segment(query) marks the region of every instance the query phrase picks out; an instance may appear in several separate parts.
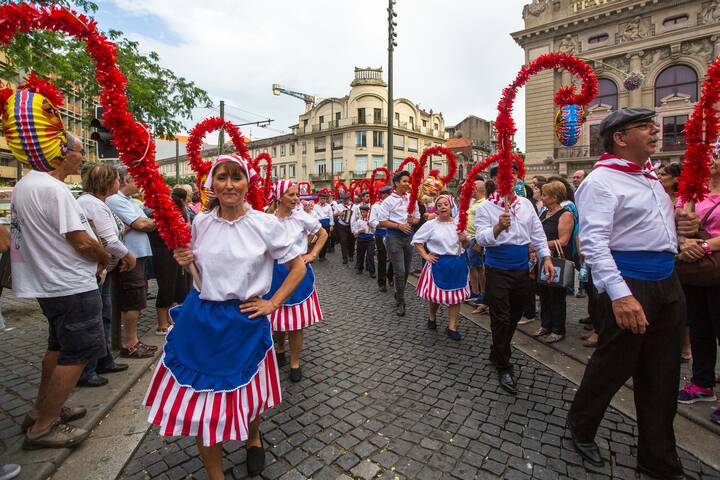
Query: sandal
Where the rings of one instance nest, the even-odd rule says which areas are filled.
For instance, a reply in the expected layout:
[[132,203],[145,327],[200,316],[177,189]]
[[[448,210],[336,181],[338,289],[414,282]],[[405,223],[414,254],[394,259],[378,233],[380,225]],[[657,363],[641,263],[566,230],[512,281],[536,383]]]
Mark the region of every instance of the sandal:
[[530,335],[535,338],[536,338],[551,334],[551,330],[544,327],[542,327],[532,334]]
[[556,334],[557,333],[552,333],[544,337],[542,341],[547,344],[555,343],[564,339],[564,335]]
[[476,307],[471,313],[474,314],[478,314],[482,315],[488,313],[489,309],[490,308],[486,305],[482,304]]
[[135,346],[127,348],[121,348],[120,353],[120,357],[125,358],[132,358],[141,359],[150,358],[154,356],[157,350],[151,350],[145,345],[140,342],[138,342]]

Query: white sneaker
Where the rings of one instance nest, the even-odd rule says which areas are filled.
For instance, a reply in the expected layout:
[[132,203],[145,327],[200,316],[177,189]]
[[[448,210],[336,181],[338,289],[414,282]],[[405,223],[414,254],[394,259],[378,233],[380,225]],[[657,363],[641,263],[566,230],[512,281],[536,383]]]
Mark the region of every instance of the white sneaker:
[[[6,326],[1,310],[0,312],[0,331],[1,331],[5,330]],[[2,477],[0,477],[0,480],[2,480]],[[11,476],[10,478],[12,478]]]
[[16,477],[20,474],[21,470],[20,465],[14,464],[0,464],[0,480],[10,480]]

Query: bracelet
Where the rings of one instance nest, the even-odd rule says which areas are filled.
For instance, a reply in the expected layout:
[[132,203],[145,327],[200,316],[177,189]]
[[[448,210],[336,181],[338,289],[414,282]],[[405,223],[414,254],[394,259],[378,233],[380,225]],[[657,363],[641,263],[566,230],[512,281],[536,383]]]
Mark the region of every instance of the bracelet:
[[702,242],[701,245],[702,249],[703,249],[705,254],[707,255],[711,255],[713,252],[713,251],[710,245],[706,242]]

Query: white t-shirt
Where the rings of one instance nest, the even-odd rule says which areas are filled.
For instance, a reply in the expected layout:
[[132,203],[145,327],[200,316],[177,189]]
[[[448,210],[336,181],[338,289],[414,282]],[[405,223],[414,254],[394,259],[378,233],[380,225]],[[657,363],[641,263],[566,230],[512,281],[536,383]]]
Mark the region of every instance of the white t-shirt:
[[421,244],[425,244],[429,253],[437,255],[459,255],[463,253],[464,249],[458,238],[457,227],[457,223],[454,219],[452,222],[441,222],[436,219],[432,219],[423,224],[414,235],[411,241],[411,245]]
[[285,263],[296,257],[293,240],[287,231],[275,216],[250,209],[246,214],[232,222],[217,217],[217,208],[210,212],[198,214],[192,223],[192,251],[202,279],[201,300],[222,301],[234,299],[243,301],[256,296],[262,296],[270,290],[273,272],[273,259]]
[[89,220],[94,226],[95,231],[100,238],[101,242],[106,250],[117,259],[123,258],[128,252],[128,248],[122,243],[120,229],[124,227],[122,220],[115,216],[107,204],[91,194],[83,194],[77,200]]
[[72,295],[98,289],[96,278],[97,263],[80,255],[66,240],[65,234],[76,231],[86,231],[92,238],[96,238],[81,207],[74,198],[67,185],[46,173],[31,171],[17,183],[12,193],[11,258],[13,292],[19,298],[48,298]]
[[315,216],[308,214],[302,210],[293,210],[292,214],[286,218],[277,218],[286,230],[293,243],[293,250],[289,259],[306,253],[308,248],[308,236],[314,235],[322,228],[320,222]]

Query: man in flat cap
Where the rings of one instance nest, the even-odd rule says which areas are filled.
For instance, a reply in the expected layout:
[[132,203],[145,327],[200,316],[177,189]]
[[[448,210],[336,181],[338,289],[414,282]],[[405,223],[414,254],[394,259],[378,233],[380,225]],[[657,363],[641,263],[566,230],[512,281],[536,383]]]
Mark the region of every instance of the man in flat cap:
[[599,294],[597,310],[599,338],[597,348],[591,357],[569,413],[567,423],[575,448],[591,464],[602,467],[603,459],[594,439],[603,416],[614,395],[629,378],[633,378],[639,435],[637,470],[659,478],[684,478],[683,469],[677,454],[673,425],[676,408],[676,393],[680,371],[681,328],[685,315],[685,301],[682,289],[674,269],[678,233],[685,234],[684,227],[695,228],[685,219],[678,231],[672,203],[652,170],[649,157],[656,152],[659,129],[653,109],[624,108],[610,114],[601,124],[600,133],[605,151],[590,174],[581,184],[576,194],[577,207],[580,212],[580,245],[586,260],[591,267],[593,282]]
[[347,193],[340,194],[340,202],[334,210],[335,224],[335,228],[338,232],[343,260],[343,265],[353,261],[354,251],[354,238],[351,231],[352,213],[352,205],[351,196]]
[[393,188],[389,185],[385,185],[378,190],[380,197],[371,207],[369,223],[371,227],[375,229],[375,244],[377,255],[377,279],[380,292],[387,292],[387,287],[386,282],[393,286],[393,276],[392,263],[388,262],[387,251],[384,242],[387,233],[387,229],[378,227],[379,220],[380,206],[383,201],[390,196]]
[[[334,218],[333,209],[329,202],[330,194],[322,190],[319,194],[319,202],[313,206],[312,215],[319,220],[322,227],[327,233],[329,238],[332,236],[334,228]],[[325,242],[319,254],[319,261],[325,261],[329,242]]]

